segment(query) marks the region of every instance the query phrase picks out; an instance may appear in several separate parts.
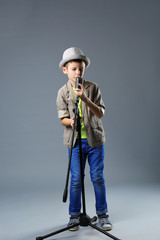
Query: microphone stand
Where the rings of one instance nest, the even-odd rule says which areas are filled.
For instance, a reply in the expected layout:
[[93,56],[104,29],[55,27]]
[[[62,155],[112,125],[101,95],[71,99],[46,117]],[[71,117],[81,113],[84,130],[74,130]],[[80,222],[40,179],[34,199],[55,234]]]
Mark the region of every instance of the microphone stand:
[[[79,217],[79,223],[74,224],[61,229],[54,232],[52,232],[43,236],[40,236],[35,239],[38,240],[42,240],[48,238],[52,236],[68,230],[71,228],[78,226],[90,226],[95,229],[107,236],[115,240],[120,240],[120,239],[107,232],[94,224],[92,223],[95,222],[97,219],[96,215],[92,218],[89,217],[86,213],[85,194],[84,181],[84,177],[82,153],[81,134],[81,125],[78,106],[79,101],[79,97],[77,96],[75,103],[75,107],[73,110],[75,115],[74,122],[72,137],[70,154],[68,167],[66,181],[65,187],[63,195],[63,202],[66,202],[68,193],[68,184],[69,178],[70,168],[72,153],[74,137],[74,135],[76,128],[77,128],[78,131],[79,146],[80,160],[81,181],[82,197],[82,206],[83,210]],[[76,127],[76,123],[77,125],[77,127]]]

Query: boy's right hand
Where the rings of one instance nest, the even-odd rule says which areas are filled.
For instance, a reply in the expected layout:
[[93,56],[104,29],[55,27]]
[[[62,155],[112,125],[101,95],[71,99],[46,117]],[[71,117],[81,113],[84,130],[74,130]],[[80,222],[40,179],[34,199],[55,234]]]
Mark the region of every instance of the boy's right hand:
[[74,125],[74,118],[72,118],[71,121],[71,126],[73,129]]

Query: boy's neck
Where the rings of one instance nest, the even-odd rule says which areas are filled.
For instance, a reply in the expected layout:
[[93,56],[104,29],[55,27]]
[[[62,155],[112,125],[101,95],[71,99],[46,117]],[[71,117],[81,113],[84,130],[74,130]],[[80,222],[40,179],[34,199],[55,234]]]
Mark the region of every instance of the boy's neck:
[[72,87],[75,88],[75,82],[69,79],[70,82]]

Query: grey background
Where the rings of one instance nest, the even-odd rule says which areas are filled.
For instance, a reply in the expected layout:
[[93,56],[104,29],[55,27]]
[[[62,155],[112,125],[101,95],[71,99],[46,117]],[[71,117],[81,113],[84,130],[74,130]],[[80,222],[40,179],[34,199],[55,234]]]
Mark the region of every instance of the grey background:
[[[160,85],[160,59],[159,55],[160,45],[160,1],[156,0],[137,1],[99,0],[84,0],[80,1],[66,0],[0,0],[0,190],[1,200],[5,202],[8,196],[17,199],[35,192],[55,192],[59,190],[63,192],[68,161],[67,156],[67,150],[63,145],[63,128],[57,118],[56,99],[58,89],[68,80],[58,67],[59,62],[65,49],[72,46],[80,47],[91,60],[91,66],[86,70],[85,79],[96,82],[100,87],[106,107],[106,113],[103,119],[107,140],[105,146],[106,153],[105,164],[105,177],[108,188],[126,186],[150,186],[157,185],[159,190],[160,177],[159,170],[160,165],[159,161],[160,157],[159,147],[160,137],[160,99],[159,95]],[[86,186],[90,188],[89,174],[86,174]]]

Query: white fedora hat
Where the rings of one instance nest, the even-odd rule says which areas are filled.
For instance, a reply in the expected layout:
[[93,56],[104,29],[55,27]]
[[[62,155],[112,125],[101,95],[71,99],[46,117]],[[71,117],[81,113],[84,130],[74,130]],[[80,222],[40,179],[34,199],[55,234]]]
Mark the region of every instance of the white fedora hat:
[[90,59],[86,56],[84,54],[82,50],[78,48],[74,47],[70,47],[72,48],[69,48],[64,51],[62,59],[59,64],[59,67],[62,68],[62,66],[66,64],[68,62],[72,60],[74,60],[79,59],[84,61],[86,65],[86,69],[90,64]]

